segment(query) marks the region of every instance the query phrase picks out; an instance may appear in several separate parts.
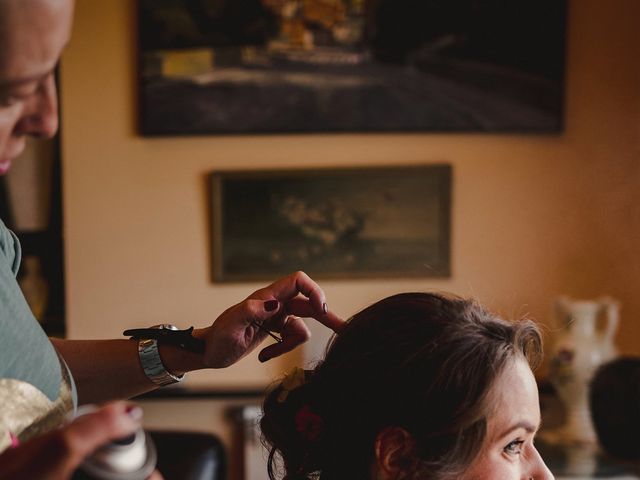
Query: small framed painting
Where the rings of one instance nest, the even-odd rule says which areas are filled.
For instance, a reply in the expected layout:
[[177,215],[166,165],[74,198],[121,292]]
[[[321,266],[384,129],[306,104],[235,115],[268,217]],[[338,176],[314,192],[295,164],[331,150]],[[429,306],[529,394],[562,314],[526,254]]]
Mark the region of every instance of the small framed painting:
[[298,270],[303,270],[315,278],[446,277],[450,272],[450,220],[452,171],[449,165],[416,166],[352,169],[223,171],[211,173],[212,229],[212,269],[214,281],[227,282],[271,279]]

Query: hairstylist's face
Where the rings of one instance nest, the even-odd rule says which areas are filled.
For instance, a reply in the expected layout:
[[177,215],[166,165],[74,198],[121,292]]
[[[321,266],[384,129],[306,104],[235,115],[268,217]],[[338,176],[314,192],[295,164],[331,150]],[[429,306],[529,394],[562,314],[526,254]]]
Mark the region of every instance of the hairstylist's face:
[[498,380],[494,392],[494,400],[492,415],[488,418],[487,435],[483,446],[478,456],[461,480],[546,480],[554,478],[544,463],[533,443],[534,437],[540,425],[540,413],[537,386],[534,376],[525,360],[519,359],[509,366]]
[[47,138],[55,134],[58,127],[58,114],[54,70],[62,51],[70,36],[73,6],[73,0],[0,0],[0,176],[9,170],[11,163],[24,149],[27,136]]

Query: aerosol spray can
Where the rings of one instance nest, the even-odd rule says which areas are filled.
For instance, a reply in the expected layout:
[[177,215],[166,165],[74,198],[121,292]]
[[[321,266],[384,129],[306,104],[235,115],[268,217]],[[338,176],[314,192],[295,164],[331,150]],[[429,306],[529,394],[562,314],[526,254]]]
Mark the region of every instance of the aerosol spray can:
[[[151,438],[143,429],[139,429],[130,436],[110,442],[101,447],[85,460],[74,474],[71,480],[146,480],[154,471],[157,460],[157,451]],[[82,414],[87,413],[86,409]]]

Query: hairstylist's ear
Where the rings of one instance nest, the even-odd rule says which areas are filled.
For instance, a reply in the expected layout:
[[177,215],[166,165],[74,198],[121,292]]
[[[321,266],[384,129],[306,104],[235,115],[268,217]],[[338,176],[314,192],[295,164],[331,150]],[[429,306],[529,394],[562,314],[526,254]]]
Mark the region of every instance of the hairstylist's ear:
[[414,440],[410,433],[399,427],[387,427],[378,433],[374,446],[376,458],[378,477],[379,480],[390,480],[400,478],[412,467],[415,461],[413,453],[414,451]]

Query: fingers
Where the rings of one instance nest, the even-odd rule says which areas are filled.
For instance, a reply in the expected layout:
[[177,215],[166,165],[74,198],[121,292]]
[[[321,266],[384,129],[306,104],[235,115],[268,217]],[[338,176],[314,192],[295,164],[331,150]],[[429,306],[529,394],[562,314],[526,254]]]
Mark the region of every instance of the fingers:
[[164,480],[161,474],[156,470],[152,474],[147,480]]
[[125,437],[131,434],[141,426],[142,410],[138,407],[125,402],[114,402],[95,411],[79,416],[65,428],[63,433],[70,452],[78,464],[98,448],[110,441]]
[[[341,318],[329,311],[324,292],[310,277],[303,272],[299,271],[278,280],[269,286],[255,292],[253,296],[264,300],[275,299],[286,306],[286,313],[297,316],[314,318],[338,334],[346,323]],[[259,318],[264,320],[280,313],[281,305],[277,309],[273,310],[270,315],[264,315]],[[300,298],[299,294],[305,296]]]
[[325,313],[318,314],[314,307],[311,305],[309,300],[299,297],[288,301],[284,307],[287,314],[303,317],[314,318],[319,322],[332,330],[336,333],[340,333],[346,322],[329,310]]
[[303,272],[299,271],[288,276],[278,280],[269,286],[257,291],[252,296],[266,300],[270,298],[274,298],[281,302],[286,302],[301,294],[308,298],[317,315],[327,309],[325,295],[322,289],[307,275]]
[[244,319],[246,323],[256,322],[261,323],[266,320],[282,314],[282,304],[276,300],[267,300],[267,301],[249,298],[237,305],[238,311],[234,312],[234,316]]
[[[241,303],[240,307],[244,310],[243,314],[246,319],[247,323],[256,321],[261,323],[273,319],[283,318],[287,315],[291,315],[299,317],[313,318],[332,330],[338,334],[344,326],[346,322],[330,311],[324,312],[318,312],[312,304],[310,300],[302,297],[298,297],[290,300],[283,305],[275,300],[261,301],[263,300],[248,299]],[[282,331],[270,322],[270,327],[275,330]]]
[[260,362],[264,362],[288,352],[294,349],[301,344],[309,340],[311,336],[311,332],[302,319],[294,316],[289,316],[284,319],[284,323],[282,327],[278,329],[282,334],[282,342],[269,345],[260,351],[258,358]]
[[301,316],[314,318],[335,332],[341,332],[345,322],[328,310],[325,299],[325,295],[321,288],[303,272],[296,272],[275,282],[268,286],[255,292],[243,301],[223,312],[213,324],[210,335],[208,335],[205,364],[210,367],[219,368],[233,364],[255,348],[266,336],[270,331],[281,332],[283,342],[267,347],[261,351],[259,357],[262,362],[289,351],[311,338],[309,330],[302,320],[296,317]]

